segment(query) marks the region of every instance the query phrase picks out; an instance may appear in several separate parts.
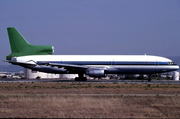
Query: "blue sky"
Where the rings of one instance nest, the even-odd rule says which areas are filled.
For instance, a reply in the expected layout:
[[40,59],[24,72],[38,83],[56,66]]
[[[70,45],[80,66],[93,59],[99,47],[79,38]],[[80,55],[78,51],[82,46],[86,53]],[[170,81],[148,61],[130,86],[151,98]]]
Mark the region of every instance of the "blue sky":
[[[53,45],[55,48],[55,55],[141,55],[145,54],[150,55],[165,56],[180,56],[180,0],[0,0],[0,37],[1,41],[0,46],[0,60],[5,60],[5,57],[11,53],[7,31],[7,27],[15,27],[26,39],[30,43],[36,45]],[[5,63],[0,62],[0,65]]]

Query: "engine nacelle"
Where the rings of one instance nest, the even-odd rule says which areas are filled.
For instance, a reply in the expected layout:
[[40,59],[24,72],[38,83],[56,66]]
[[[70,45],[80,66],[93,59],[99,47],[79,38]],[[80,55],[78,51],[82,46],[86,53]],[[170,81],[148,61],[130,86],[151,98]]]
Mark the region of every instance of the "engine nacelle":
[[96,69],[91,69],[89,70],[85,73],[91,77],[97,77],[97,78],[101,77],[105,77],[105,75],[104,70]]

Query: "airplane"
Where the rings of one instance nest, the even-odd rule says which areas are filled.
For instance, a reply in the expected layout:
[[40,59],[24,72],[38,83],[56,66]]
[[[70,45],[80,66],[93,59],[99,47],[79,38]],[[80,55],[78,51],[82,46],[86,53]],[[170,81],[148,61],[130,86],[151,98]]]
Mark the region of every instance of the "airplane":
[[84,76],[86,75],[96,78],[106,77],[107,74],[147,74],[150,76],[153,74],[174,71],[179,69],[179,66],[173,63],[170,59],[158,56],[146,55],[52,55],[54,51],[54,47],[49,45],[45,46],[39,45],[33,45],[27,42],[25,38],[13,27],[9,27],[7,28],[11,49],[11,54],[7,56],[6,57],[6,61],[14,65],[18,65],[23,67],[37,71],[49,73],[60,74],[78,74],[78,77],[75,78],[75,81],[85,81],[88,79]]

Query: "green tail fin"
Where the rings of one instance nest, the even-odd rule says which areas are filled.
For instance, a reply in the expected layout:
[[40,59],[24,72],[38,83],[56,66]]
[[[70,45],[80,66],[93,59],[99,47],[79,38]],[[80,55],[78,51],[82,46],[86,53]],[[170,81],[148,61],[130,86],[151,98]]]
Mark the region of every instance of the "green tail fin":
[[21,34],[13,27],[8,27],[10,28],[7,28],[10,44],[11,48],[11,52],[13,52],[9,55],[5,57],[7,58],[5,59],[10,60],[11,58],[12,57],[24,56],[31,55],[52,55],[53,51],[53,46],[49,46],[33,45],[29,44]]

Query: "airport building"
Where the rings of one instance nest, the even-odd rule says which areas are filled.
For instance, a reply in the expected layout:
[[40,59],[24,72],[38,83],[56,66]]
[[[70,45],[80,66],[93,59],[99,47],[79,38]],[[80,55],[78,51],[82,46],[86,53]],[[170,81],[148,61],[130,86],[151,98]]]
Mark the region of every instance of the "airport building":
[[24,68],[25,78],[28,79],[34,79],[38,78],[49,79],[57,79],[61,78],[66,79],[75,79],[73,78],[78,77],[78,74],[59,74],[45,73],[37,71],[34,71],[30,69]]

